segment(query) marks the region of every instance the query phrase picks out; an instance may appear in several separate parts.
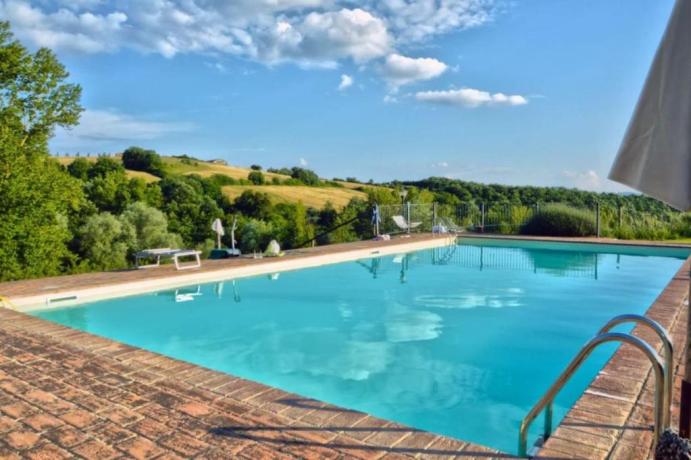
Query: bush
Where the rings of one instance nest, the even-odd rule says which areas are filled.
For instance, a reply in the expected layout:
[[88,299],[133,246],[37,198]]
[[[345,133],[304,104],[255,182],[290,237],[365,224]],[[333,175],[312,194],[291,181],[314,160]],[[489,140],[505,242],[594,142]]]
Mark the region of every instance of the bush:
[[254,164],[250,166],[250,169],[254,171],[260,171],[262,170],[262,166],[255,164]]
[[257,185],[264,185],[265,183],[265,178],[263,173],[255,170],[255,171],[250,172],[248,175],[248,179],[252,184]]
[[551,236],[567,236],[571,237],[586,236],[590,236],[596,234],[595,217],[587,211],[559,204],[553,205],[545,205],[522,226],[521,231],[522,234],[530,235]]
[[305,185],[311,186],[315,186],[320,185],[320,180],[317,174],[313,171],[308,169],[297,167],[293,167],[291,170],[291,177],[301,182]]
[[147,172],[160,177],[163,177],[164,173],[164,165],[159,155],[155,151],[145,149],[138,147],[130,147],[122,153],[122,163],[126,169],[141,171]]
[[127,268],[127,253],[135,236],[135,231],[130,225],[126,224],[108,212],[89,216],[78,232],[79,246],[83,257],[88,260],[91,268],[98,270],[110,270]]

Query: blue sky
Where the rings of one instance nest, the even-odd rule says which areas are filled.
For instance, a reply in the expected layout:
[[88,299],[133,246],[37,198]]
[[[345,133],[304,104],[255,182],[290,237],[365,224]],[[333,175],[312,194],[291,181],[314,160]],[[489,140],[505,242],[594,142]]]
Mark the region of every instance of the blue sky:
[[69,132],[58,132],[50,147],[54,153],[114,152],[133,144],[153,148],[164,154],[187,154],[203,158],[223,158],[236,165],[262,164],[268,168],[304,164],[326,177],[354,176],[366,180],[415,179],[435,175],[492,183],[574,186],[594,190],[624,190],[605,179],[672,7],[673,0],[581,1],[553,0],[348,0],[0,0],[0,18],[9,19],[18,37],[30,47],[49,46],[55,50],[83,89],[83,124]]

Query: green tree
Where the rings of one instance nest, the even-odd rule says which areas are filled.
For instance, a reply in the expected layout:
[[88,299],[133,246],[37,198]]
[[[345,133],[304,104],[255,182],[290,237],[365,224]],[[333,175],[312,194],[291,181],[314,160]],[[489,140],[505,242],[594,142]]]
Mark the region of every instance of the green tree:
[[103,177],[112,173],[116,173],[125,176],[125,169],[122,164],[122,163],[112,158],[103,156],[98,158],[96,162],[92,165],[88,171],[88,178]]
[[84,158],[77,158],[73,161],[67,166],[67,170],[71,176],[72,176],[83,181],[87,181],[89,177],[89,173],[91,168],[90,162]]
[[253,171],[248,174],[248,180],[255,185],[264,185],[265,183],[265,177],[263,173],[259,171]]
[[137,251],[148,248],[169,247],[182,247],[182,241],[179,235],[169,232],[167,218],[160,210],[153,208],[142,202],[136,202],[129,205],[125,210],[120,217],[121,223],[134,229],[134,238],[132,244],[129,248],[132,251]]
[[308,169],[297,167],[293,167],[291,170],[290,175],[292,178],[297,180],[306,185],[313,186],[320,185],[321,182],[318,175],[313,171]]
[[127,259],[128,251],[134,244],[136,237],[134,227],[127,222],[121,220],[109,213],[106,212],[90,216],[78,231],[79,244],[82,257],[87,260],[90,267],[97,270],[111,270],[124,268],[128,266]]
[[153,150],[144,149],[140,147],[132,146],[125,150],[122,155],[122,163],[126,169],[148,172],[162,178],[165,174],[163,161],[159,155]]
[[78,182],[73,178],[48,155],[47,142],[56,126],[67,127],[76,125],[82,109],[79,104],[80,86],[64,82],[69,74],[49,50],[42,48],[31,55],[18,41],[14,40],[7,22],[0,23],[0,279],[5,280],[59,274],[75,261],[67,246],[70,239],[68,217],[84,203]]
[[111,171],[93,178],[85,184],[84,190],[89,200],[101,211],[105,211],[118,214],[132,201],[131,196],[130,181],[126,176],[124,171]]
[[233,204],[234,210],[246,216],[258,219],[269,219],[272,213],[272,205],[269,197],[266,193],[256,192],[250,190],[246,190],[237,198]]
[[240,249],[245,253],[262,252],[273,237],[274,230],[271,224],[261,220],[253,218],[242,218],[239,223],[239,236],[238,241]]
[[169,177],[162,180],[160,184],[163,200],[163,210],[169,219],[169,229],[182,237],[184,244],[195,245],[203,243],[205,240],[213,237],[211,227],[213,219],[223,217],[223,211],[214,199],[206,194],[203,186],[204,182],[194,177]]

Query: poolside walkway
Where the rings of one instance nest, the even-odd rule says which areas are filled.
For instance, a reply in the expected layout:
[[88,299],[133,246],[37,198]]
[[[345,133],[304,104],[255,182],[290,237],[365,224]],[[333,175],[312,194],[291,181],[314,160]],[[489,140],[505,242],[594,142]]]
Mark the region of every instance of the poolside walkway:
[[15,281],[0,283],[0,295],[13,300],[29,296],[57,294],[112,285],[120,285],[148,280],[157,280],[181,278],[191,275],[203,275],[234,268],[241,268],[259,266],[272,262],[293,261],[297,259],[305,259],[317,256],[332,255],[360,250],[375,250],[442,239],[447,241],[450,235],[434,235],[430,233],[422,233],[403,238],[399,237],[386,241],[361,241],[287,251],[286,257],[255,259],[250,257],[216,260],[202,260],[202,267],[198,269],[177,271],[174,266],[170,264],[139,270],[122,270],[107,272],[99,272]]

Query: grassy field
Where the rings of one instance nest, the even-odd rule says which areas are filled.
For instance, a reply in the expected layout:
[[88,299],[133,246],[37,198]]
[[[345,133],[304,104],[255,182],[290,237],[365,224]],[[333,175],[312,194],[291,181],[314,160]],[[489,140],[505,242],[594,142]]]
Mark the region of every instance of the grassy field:
[[[207,177],[216,174],[221,174],[236,179],[247,179],[248,175],[252,169],[233,166],[212,163],[203,161],[193,160],[184,160],[179,158],[169,157],[162,157],[167,170],[171,173],[184,175],[195,174],[203,177]],[[265,177],[269,180],[276,177],[282,180],[289,179],[289,176],[262,171]]]
[[[329,202],[337,209],[343,209],[354,197],[366,199],[366,194],[356,189],[363,187],[363,184],[339,181],[341,187],[319,187],[276,185],[234,185],[222,187],[228,198],[234,199],[246,190],[252,190],[267,193],[275,203],[294,203],[301,202],[306,206],[321,209]],[[203,177],[207,177],[217,174],[223,175],[236,179],[247,179],[251,169],[247,168],[212,163],[204,161],[171,157],[162,157],[167,172],[171,174],[184,175],[196,174]],[[161,179],[153,175],[145,172],[130,170],[126,170],[128,177],[143,179],[147,182],[153,182]],[[289,176],[262,171],[268,181],[275,177],[283,181],[290,178]],[[74,161],[76,157],[55,157],[61,164],[67,165]],[[92,163],[97,160],[97,156],[83,157]]]
[[347,205],[352,198],[356,198],[367,199],[366,194],[362,192],[345,188],[272,185],[254,186],[256,185],[233,185],[223,187],[223,192],[232,200],[240,195],[246,190],[251,190],[268,194],[271,200],[277,203],[294,203],[301,202],[306,206],[321,209],[329,202],[337,209],[341,209]]

